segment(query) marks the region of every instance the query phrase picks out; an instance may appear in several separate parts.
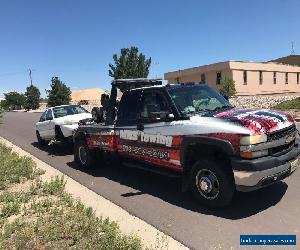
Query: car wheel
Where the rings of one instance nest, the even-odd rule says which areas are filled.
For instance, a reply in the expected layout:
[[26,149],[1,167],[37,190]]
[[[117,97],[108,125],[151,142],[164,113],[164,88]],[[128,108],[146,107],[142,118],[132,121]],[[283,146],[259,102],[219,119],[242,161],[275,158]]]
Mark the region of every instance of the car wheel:
[[94,151],[89,149],[87,145],[85,140],[79,140],[81,141],[75,142],[74,149],[74,160],[78,162],[83,168],[90,168],[94,166],[95,162],[95,153]]
[[230,204],[233,198],[235,191],[235,185],[233,175],[231,171],[222,164],[216,162],[212,160],[199,160],[193,165],[190,177],[190,182],[194,196],[203,204],[207,206],[214,207],[224,207]]
[[63,143],[67,142],[67,140],[64,136],[62,132],[60,127],[56,126],[55,129],[55,140],[58,141],[59,141]]
[[36,135],[37,139],[39,145],[46,145],[46,141],[45,140],[41,138],[39,131],[36,131]]

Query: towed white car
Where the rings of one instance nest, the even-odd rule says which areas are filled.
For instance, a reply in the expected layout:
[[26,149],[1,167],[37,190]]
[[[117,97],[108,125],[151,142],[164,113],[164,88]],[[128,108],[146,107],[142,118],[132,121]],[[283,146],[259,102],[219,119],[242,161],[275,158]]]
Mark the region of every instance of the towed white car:
[[78,124],[80,120],[86,119],[88,118],[92,118],[92,115],[86,110],[82,107],[78,105],[63,105],[59,106],[53,107],[47,109],[42,115],[40,119],[36,124],[36,133],[37,139],[39,144],[45,144],[50,141],[64,141],[72,137],[74,130],[78,129]]

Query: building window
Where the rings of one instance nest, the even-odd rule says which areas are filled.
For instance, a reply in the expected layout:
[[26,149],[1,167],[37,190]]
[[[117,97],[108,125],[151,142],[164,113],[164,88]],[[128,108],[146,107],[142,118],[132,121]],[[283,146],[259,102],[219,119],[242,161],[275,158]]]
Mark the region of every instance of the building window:
[[259,84],[262,85],[263,81],[263,72],[261,71],[259,71]]
[[285,84],[288,84],[288,72],[286,72],[285,75]]
[[205,83],[206,82],[205,75],[203,72],[201,75],[201,83]]
[[217,72],[216,75],[216,84],[219,85],[221,84],[222,75],[221,72]]
[[300,73],[297,73],[297,83],[298,85],[300,81],[299,77],[300,79]]
[[248,84],[247,83],[247,71],[243,71],[243,77],[244,85]]
[[276,84],[276,72],[273,72],[273,83]]

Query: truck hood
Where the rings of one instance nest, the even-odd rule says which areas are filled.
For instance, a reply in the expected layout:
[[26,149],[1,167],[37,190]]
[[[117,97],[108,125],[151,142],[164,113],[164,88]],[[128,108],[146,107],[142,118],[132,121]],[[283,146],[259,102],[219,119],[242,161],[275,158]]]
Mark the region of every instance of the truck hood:
[[266,109],[237,109],[236,108],[223,112],[218,113],[213,115],[213,117],[221,119],[225,119],[231,122],[237,123],[249,129],[252,133],[259,134],[264,133],[266,134],[278,130],[288,127],[294,124],[294,120],[291,115],[284,112]]

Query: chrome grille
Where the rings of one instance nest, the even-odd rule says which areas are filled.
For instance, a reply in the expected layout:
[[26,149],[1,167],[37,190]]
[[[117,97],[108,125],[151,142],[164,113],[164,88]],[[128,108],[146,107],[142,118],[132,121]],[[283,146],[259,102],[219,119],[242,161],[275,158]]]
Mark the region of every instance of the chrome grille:
[[[269,134],[268,137],[268,142],[274,142],[277,140],[281,140],[284,138],[286,138],[291,135],[292,136],[294,137],[296,132],[296,127],[297,126],[293,125],[289,127],[281,130],[279,130]],[[295,143],[295,140],[292,140],[292,141],[279,146],[275,147],[269,149],[269,154],[272,155],[277,156],[286,153],[292,149]]]
[[295,141],[294,140],[290,143],[286,144],[276,147],[270,149],[269,151],[270,155],[273,155],[274,156],[283,154],[291,150],[294,146]]
[[296,129],[295,125],[293,125],[289,127],[281,130],[279,130],[269,134],[268,137],[268,141],[272,141],[280,139],[284,137],[295,133]]

